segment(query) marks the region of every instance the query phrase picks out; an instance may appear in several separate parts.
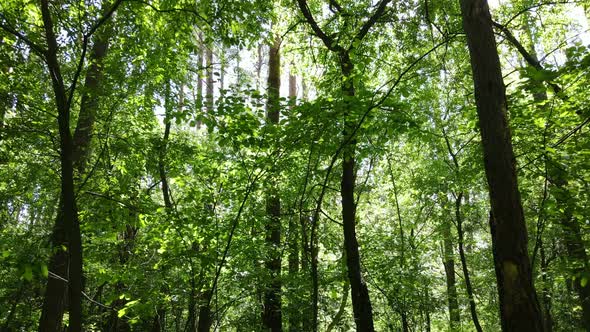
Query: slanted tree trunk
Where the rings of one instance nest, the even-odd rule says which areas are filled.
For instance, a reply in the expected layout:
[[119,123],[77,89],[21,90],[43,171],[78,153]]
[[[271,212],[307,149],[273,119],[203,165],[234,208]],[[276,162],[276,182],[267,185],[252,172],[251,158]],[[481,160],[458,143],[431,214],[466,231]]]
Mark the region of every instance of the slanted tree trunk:
[[544,326],[541,312],[533,284],[531,268],[527,248],[528,239],[515,168],[515,159],[512,147],[510,130],[506,118],[507,107],[505,91],[487,0],[461,0],[461,10],[470,54],[475,90],[475,95],[484,155],[484,166],[490,193],[491,209],[492,211],[490,221],[494,259],[497,279],[502,327],[503,331],[544,331]]
[[[282,331],[281,290],[281,222],[280,217],[281,211],[280,200],[277,186],[269,183],[267,189],[266,196],[266,204],[267,222],[265,226],[266,232],[266,250],[265,265],[266,269],[269,274],[268,283],[265,287],[263,308],[263,324],[268,331],[277,332]],[[280,38],[276,37],[272,45],[269,49],[268,92],[267,115],[267,123],[272,126],[277,126],[279,122],[280,108]],[[273,178],[276,178],[277,170],[271,170],[270,175],[271,183],[274,183]]]
[[454,331],[458,329],[460,325],[460,312],[458,302],[458,298],[456,286],[455,267],[451,229],[449,221],[445,221],[443,225],[443,263],[445,271],[446,279],[448,306],[450,322],[450,330]]

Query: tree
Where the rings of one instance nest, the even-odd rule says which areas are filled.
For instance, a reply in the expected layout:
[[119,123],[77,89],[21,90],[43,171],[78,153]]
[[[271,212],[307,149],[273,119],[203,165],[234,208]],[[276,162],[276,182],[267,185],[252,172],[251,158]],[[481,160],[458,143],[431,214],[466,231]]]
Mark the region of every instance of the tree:
[[[266,238],[266,258],[265,267],[269,274],[268,281],[265,290],[263,307],[264,305],[263,319],[264,325],[269,331],[276,332],[282,331],[281,288],[281,252],[279,249],[281,246],[281,208],[279,192],[276,183],[272,177],[276,177],[276,171],[271,176],[266,195],[266,210],[268,221],[265,226]],[[280,111],[280,87],[281,83],[280,78],[281,71],[280,58],[280,50],[281,40],[277,35],[269,49],[268,58],[268,95],[266,116],[267,124],[271,126],[277,126],[279,123]]]
[[470,54],[478,116],[484,154],[484,164],[489,188],[491,205],[490,223],[498,288],[502,326],[504,331],[542,331],[544,327],[541,313],[532,280],[532,273],[527,248],[528,238],[517,180],[515,162],[510,133],[506,116],[507,104],[499,59],[496,47],[488,5],[486,0],[461,0],[461,10]]

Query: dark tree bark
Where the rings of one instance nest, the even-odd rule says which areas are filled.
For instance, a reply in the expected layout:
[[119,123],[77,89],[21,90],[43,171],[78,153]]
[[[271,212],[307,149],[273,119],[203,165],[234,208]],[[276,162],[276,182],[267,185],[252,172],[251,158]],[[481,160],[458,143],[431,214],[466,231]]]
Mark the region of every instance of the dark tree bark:
[[[361,269],[359,247],[356,234],[356,204],[354,196],[356,172],[355,165],[355,152],[356,140],[351,138],[355,124],[350,121],[345,113],[345,128],[343,132],[343,139],[350,142],[345,143],[343,151],[341,187],[342,210],[344,237],[344,244],[347,261],[348,275],[350,281],[353,307],[356,325],[358,331],[374,331],[372,312],[372,308],[366,283],[362,276]],[[352,79],[353,65],[347,52],[341,55],[341,68],[343,75],[346,79],[343,85],[343,93],[345,97],[353,98],[355,95],[355,90]],[[345,109],[350,108],[345,105]]]
[[475,89],[475,95],[484,155],[484,166],[490,193],[491,207],[492,211],[490,221],[494,259],[497,279],[502,327],[503,331],[544,331],[544,326],[541,312],[533,284],[531,268],[527,250],[528,239],[515,168],[515,160],[512,147],[511,136],[506,117],[507,107],[505,91],[487,0],[461,0],[463,23],[469,49]]
[[460,312],[458,302],[458,298],[456,286],[455,270],[455,266],[453,250],[453,245],[451,235],[451,229],[449,221],[445,221],[443,227],[443,263],[445,271],[447,291],[448,305],[450,324],[450,329],[453,331],[458,329],[460,325]]
[[[90,57],[91,62],[86,75],[79,118],[76,128],[76,134],[73,138],[70,130],[71,96],[68,98],[57,57],[58,47],[48,1],[41,0],[41,8],[47,48],[41,55],[45,60],[50,74],[58,112],[58,124],[60,140],[61,192],[58,214],[52,233],[52,246],[54,250],[49,263],[50,276],[47,283],[41,317],[39,323],[39,331],[57,331],[61,328],[65,305],[66,294],[69,294],[70,318],[70,331],[80,331],[82,324],[82,249],[80,229],[75,199],[74,176],[75,169],[81,174],[84,170],[84,164],[88,156],[94,119],[98,106],[98,92],[101,84],[102,62],[107,50],[110,31],[97,35]],[[102,18],[96,29],[109,18],[120,3],[116,2]],[[85,53],[81,55],[83,62]],[[84,36],[85,40],[91,36]]]
[[213,291],[209,289],[201,294],[202,301],[199,310],[199,314],[197,330],[199,332],[209,332],[212,324],[212,320],[213,316],[211,312],[210,305],[211,299],[213,295]]
[[[265,265],[266,269],[269,274],[268,283],[265,288],[264,297],[263,323],[266,329],[273,332],[277,332],[282,331],[281,288],[281,223],[280,216],[281,210],[279,194],[276,185],[268,184],[267,190],[266,207],[267,218],[266,231],[266,250]],[[280,112],[280,38],[276,37],[269,51],[268,92],[267,115],[267,123],[272,126],[278,125]],[[274,178],[277,174],[277,170],[271,170],[270,175],[270,179]]]
[[[74,190],[73,147],[72,136],[70,130],[70,109],[59,62],[57,58],[58,46],[51,15],[48,0],[41,0],[41,9],[47,45],[45,58],[50,75],[58,113],[58,124],[60,143],[61,186],[61,202],[60,207],[62,219],[57,221],[54,230],[53,240],[54,247],[59,248],[50,262],[60,266],[58,272],[50,271],[68,280],[67,286],[69,294],[70,318],[70,331],[81,331],[82,327],[82,252],[80,230]],[[65,285],[63,280],[49,277],[44,303],[44,308],[39,327],[39,331],[60,331],[65,301]],[[67,253],[60,248],[64,243],[67,247]]]

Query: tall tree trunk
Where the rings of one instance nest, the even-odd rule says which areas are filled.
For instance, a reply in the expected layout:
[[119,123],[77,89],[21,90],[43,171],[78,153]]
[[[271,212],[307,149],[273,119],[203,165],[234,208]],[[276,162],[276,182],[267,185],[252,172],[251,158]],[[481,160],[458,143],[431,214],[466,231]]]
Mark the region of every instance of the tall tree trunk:
[[355,97],[355,89],[352,78],[353,66],[348,52],[344,52],[340,55],[341,63],[341,70],[344,78],[344,82],[342,88],[345,101],[344,129],[342,137],[344,146],[343,151],[342,166],[341,189],[344,244],[347,261],[348,275],[350,281],[353,307],[356,326],[358,331],[363,331],[370,332],[374,331],[372,312],[372,308],[366,283],[362,277],[360,259],[359,247],[356,235],[356,205],[354,196],[356,172],[355,167],[355,157],[356,139],[351,137],[356,124],[349,118],[352,107],[349,100]]
[[462,223],[461,208],[463,194],[462,192],[456,197],[455,204],[455,208],[456,222],[459,241],[459,251],[461,262],[463,272],[465,281],[466,289],[469,301],[470,311],[473,323],[475,328],[477,332],[482,332],[482,328],[479,321],[477,313],[472,284],[471,283],[470,274],[468,269],[464,247],[464,235]]
[[[41,10],[47,46],[45,58],[50,75],[58,113],[58,124],[60,144],[61,188],[60,211],[53,230],[52,239],[53,246],[56,250],[50,261],[50,268],[55,268],[48,280],[42,313],[39,325],[39,331],[60,331],[65,304],[66,284],[64,280],[67,279],[67,287],[69,295],[70,319],[70,331],[76,332],[82,330],[82,251],[80,229],[75,198],[73,156],[74,146],[70,129],[70,107],[57,56],[58,46],[48,0],[41,0]],[[67,252],[62,249],[63,245],[67,248]]]
[[449,221],[445,221],[443,227],[443,263],[445,271],[447,290],[448,306],[450,322],[450,330],[454,331],[458,329],[460,325],[460,312],[458,302],[458,296],[456,287],[455,266],[451,231],[451,227]]
[[484,165],[489,188],[492,214],[490,220],[493,250],[499,295],[502,330],[507,331],[544,331],[544,326],[541,312],[533,284],[531,268],[527,248],[528,239],[515,168],[515,160],[512,147],[511,136],[506,117],[507,108],[505,90],[487,0],[461,0],[461,9],[470,55],[474,81],[477,108],[484,155]]
[[[91,141],[102,81],[102,74],[103,70],[102,63],[107,52],[109,39],[112,29],[108,29],[97,34],[90,54],[89,67],[86,74],[78,120],[73,138],[69,130],[69,107],[66,112],[60,111],[60,117],[68,117],[67,121],[60,120],[60,140],[63,134],[66,141],[71,141],[65,149],[71,149],[68,163],[72,163],[72,178],[74,169],[80,174],[84,173],[86,161],[89,157]],[[65,306],[65,299],[67,292],[68,284],[65,280],[70,279],[69,272],[70,259],[66,250],[62,250],[63,246],[68,247],[68,225],[71,221],[66,221],[64,212],[65,208],[72,209],[72,203],[64,204],[64,194],[61,194],[58,213],[52,234],[52,246],[54,250],[49,263],[49,271],[56,275],[48,277],[47,289],[42,310],[39,328],[40,331],[52,331],[61,327]],[[81,256],[76,255],[78,270],[81,270]],[[68,130],[62,130],[62,122],[67,122]],[[64,85],[60,78],[56,77],[57,85]],[[74,228],[77,228],[77,210],[75,216]],[[46,32],[48,38],[55,38],[55,36]],[[59,99],[67,99],[63,90],[63,95]],[[45,22],[51,25],[50,17]],[[79,230],[72,229],[73,232],[79,234]],[[54,82],[54,91],[57,97],[56,87]],[[66,172],[69,173],[69,167],[66,167]],[[62,177],[62,181],[70,181]],[[57,59],[52,62],[57,65]],[[59,67],[52,70],[59,71]],[[81,289],[81,280],[79,286],[75,285]],[[71,197],[71,193],[67,195]]]
[[[292,282],[296,279],[299,273],[299,230],[295,216],[289,219],[288,230],[288,270],[289,278]],[[288,314],[289,331],[292,332],[301,331],[301,314],[298,308],[297,295],[295,292],[291,292],[291,300],[289,301]],[[291,108],[293,108],[297,97],[296,90],[296,76],[289,74],[289,99],[292,104]]]
[[[268,331],[277,332],[282,331],[281,290],[281,222],[280,217],[281,211],[279,194],[276,185],[270,184],[276,182],[272,180],[277,178],[277,170],[271,170],[270,175],[270,182],[267,187],[266,210],[268,220],[266,226],[266,250],[265,265],[266,269],[269,274],[268,283],[265,288],[264,300],[263,323],[265,327]],[[269,49],[268,93],[267,114],[267,123],[272,126],[278,125],[280,112],[280,38],[276,37],[272,45]]]
[[206,87],[205,104],[208,112],[212,112],[214,105],[214,81],[213,58],[213,44],[206,46]]

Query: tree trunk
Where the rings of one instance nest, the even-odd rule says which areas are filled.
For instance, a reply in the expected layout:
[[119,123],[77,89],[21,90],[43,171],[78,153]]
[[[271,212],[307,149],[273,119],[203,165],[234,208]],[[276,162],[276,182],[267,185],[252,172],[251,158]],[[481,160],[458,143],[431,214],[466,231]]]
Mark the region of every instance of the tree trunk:
[[515,168],[515,160],[512,147],[511,136],[506,117],[507,108],[505,90],[487,0],[461,0],[463,23],[469,49],[475,89],[475,94],[484,154],[484,165],[489,188],[492,213],[490,220],[493,250],[499,295],[502,329],[506,331],[543,331],[544,327],[541,313],[533,284],[531,268],[527,250],[528,239]]
[[[291,217],[289,220],[288,229],[288,250],[289,254],[288,259],[288,269],[289,279],[293,282],[297,277],[299,273],[299,229],[297,226],[297,222],[295,217]],[[301,320],[300,318],[301,314],[298,308],[297,294],[294,292],[291,293],[291,301],[289,301],[288,315],[289,331],[292,332],[301,331]],[[296,99],[296,77],[293,75],[289,75],[289,95],[290,101],[294,106]]]
[[458,297],[456,288],[455,267],[452,239],[451,238],[451,230],[450,223],[446,221],[443,226],[443,250],[444,258],[443,263],[445,271],[447,290],[448,306],[450,322],[450,330],[454,331],[458,329],[460,325],[460,312],[458,302]]
[[113,29],[106,29],[101,33],[97,34],[90,54],[89,63],[89,67],[86,73],[83,91],[82,92],[81,103],[79,116],[73,138],[74,146],[73,154],[72,158],[74,166],[78,173],[84,173],[87,161],[91,154],[91,141],[94,130],[94,126],[99,105],[100,90],[102,89],[103,71],[103,61],[107,53],[109,42],[109,38]]
[[[58,113],[58,123],[60,143],[61,195],[60,213],[62,218],[56,221],[52,238],[54,247],[58,249],[51,258],[50,267],[58,267],[57,271],[49,271],[67,280],[67,288],[69,292],[70,320],[70,331],[75,332],[81,331],[82,327],[82,252],[80,230],[78,219],[74,188],[73,149],[72,135],[70,131],[70,110],[67,94],[61,73],[61,69],[57,58],[58,46],[51,16],[48,0],[41,0],[41,9],[47,45],[45,58],[50,75]],[[40,331],[56,331],[60,330],[64,310],[66,285],[63,281],[51,276],[48,281],[39,328]],[[67,253],[60,248],[65,245],[67,249]]]
[[212,112],[214,105],[214,91],[213,56],[213,52],[212,48],[213,46],[212,44],[206,47],[206,87],[205,104],[207,111]]
[[[281,224],[280,215],[281,211],[280,200],[277,187],[271,183],[267,185],[266,211],[268,220],[266,226],[266,258],[265,266],[269,276],[268,283],[265,288],[263,308],[263,324],[268,331],[277,332],[282,331],[281,290]],[[280,38],[276,37],[273,44],[269,50],[268,93],[267,116],[267,123],[273,127],[279,124],[280,100]],[[270,175],[270,179],[276,178],[277,170],[271,170]],[[276,182],[271,180],[272,183]]]
[[477,332],[482,332],[482,328],[479,321],[476,309],[476,305],[473,292],[473,288],[471,282],[469,271],[467,265],[466,257],[464,247],[464,236],[462,224],[461,209],[461,205],[463,194],[464,193],[460,193],[456,198],[455,205],[455,212],[457,225],[457,229],[459,240],[459,251],[461,262],[463,272],[466,286],[466,289],[469,301],[470,311],[473,323]]
[[348,275],[350,281],[353,307],[354,314],[357,331],[363,331],[370,332],[374,331],[372,312],[372,308],[366,283],[362,277],[360,259],[359,247],[356,235],[356,205],[354,196],[356,172],[355,167],[355,155],[356,139],[351,138],[355,125],[349,118],[352,107],[349,100],[355,97],[355,90],[352,77],[353,69],[353,65],[350,59],[348,52],[344,52],[340,55],[341,63],[341,70],[344,78],[344,82],[342,87],[344,98],[345,121],[343,133],[343,149],[342,166],[341,189],[344,244],[347,261]]
[[551,312],[551,293],[548,286],[548,282],[547,273],[549,262],[546,257],[544,244],[541,238],[539,245],[540,253],[540,261],[541,275],[543,284],[542,291],[543,306],[544,312],[544,319],[546,332],[553,332],[553,320]]
[[201,304],[199,310],[199,314],[197,330],[199,332],[209,332],[212,324],[212,315],[210,307],[210,301],[213,295],[213,290],[207,290],[201,294],[201,300],[202,298]]
[[[203,41],[202,31],[198,34],[199,46],[197,57],[197,67],[198,71],[197,90],[196,101],[197,109],[197,114],[202,113],[204,108],[203,101],[203,64],[205,48]],[[202,120],[198,119],[196,124],[198,129],[200,129],[202,124]]]

